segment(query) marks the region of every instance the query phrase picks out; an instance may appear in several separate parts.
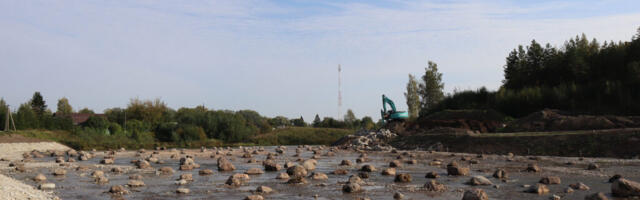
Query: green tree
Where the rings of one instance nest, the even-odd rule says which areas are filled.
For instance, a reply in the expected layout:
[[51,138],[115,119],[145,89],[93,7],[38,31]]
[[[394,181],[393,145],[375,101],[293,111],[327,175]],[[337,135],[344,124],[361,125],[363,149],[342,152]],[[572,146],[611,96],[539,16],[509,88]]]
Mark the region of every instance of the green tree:
[[418,92],[419,90],[418,83],[414,76],[410,74],[409,75],[409,81],[407,84],[405,96],[408,108],[409,118],[413,119],[417,118],[420,110],[420,97]]
[[290,123],[294,125],[292,126],[303,127],[307,126],[306,122],[305,122],[303,117],[301,115],[300,118],[296,119],[292,119]]
[[285,117],[283,116],[276,116],[276,117],[269,119],[269,123],[274,127],[282,127],[282,126],[286,127],[291,125],[290,121]]
[[103,117],[99,116],[90,116],[82,125],[86,127],[88,127],[93,128],[97,130],[104,131],[108,130],[110,124],[109,124],[108,120]]
[[313,127],[320,127],[321,122],[322,122],[318,114],[316,114],[312,124]]
[[42,116],[45,112],[47,110],[47,106],[45,101],[40,93],[36,91],[33,96],[30,102],[31,106],[33,110],[37,116]]
[[18,110],[14,116],[14,119],[16,126],[17,129],[34,129],[39,128],[39,122],[37,114],[36,114],[32,108],[30,103],[23,103],[25,104],[21,104]]
[[367,116],[366,116],[362,118],[361,124],[361,128],[368,130],[371,130],[375,128],[375,124],[371,117]]
[[442,74],[438,72],[437,64],[431,61],[428,61],[428,66],[425,70],[425,74],[422,77],[422,82],[419,86],[419,92],[421,96],[422,102],[421,101],[422,106],[421,111],[426,113],[430,111],[429,110],[434,108],[444,97],[443,88],[444,90],[444,83],[442,83]]
[[6,118],[9,111],[6,103],[3,98],[0,98],[0,130],[4,130],[6,126],[6,123],[10,123],[11,122],[7,121],[7,118]]
[[353,127],[354,127],[354,121],[355,123],[357,119],[355,115],[351,109],[348,109],[345,115],[344,116],[344,121],[348,126]]
[[96,113],[92,110],[86,107],[78,111],[78,113],[85,114],[94,114]]
[[64,98],[59,99],[57,105],[57,110],[56,114],[59,115],[69,115],[73,113],[73,109],[68,100],[66,97],[62,97]]

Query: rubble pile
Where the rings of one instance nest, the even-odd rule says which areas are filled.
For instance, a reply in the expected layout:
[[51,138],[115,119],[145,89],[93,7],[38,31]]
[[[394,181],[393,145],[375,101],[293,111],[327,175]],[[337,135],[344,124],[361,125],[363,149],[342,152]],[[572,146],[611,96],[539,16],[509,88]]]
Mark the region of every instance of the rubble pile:
[[355,134],[346,136],[342,138],[333,144],[333,146],[338,146],[344,149],[362,150],[373,151],[390,151],[394,148],[387,143],[396,137],[398,135],[386,129],[382,129],[378,131],[369,131],[365,130],[359,131]]

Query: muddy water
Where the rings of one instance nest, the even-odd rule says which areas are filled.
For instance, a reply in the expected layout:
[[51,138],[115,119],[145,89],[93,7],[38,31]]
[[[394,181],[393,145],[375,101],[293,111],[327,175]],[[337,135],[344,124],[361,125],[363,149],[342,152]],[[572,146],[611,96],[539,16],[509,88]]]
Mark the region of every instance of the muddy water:
[[[355,164],[355,160],[361,154],[353,151],[338,150],[335,157],[319,156],[316,172],[326,173],[330,179],[322,181],[308,179],[309,183],[302,185],[285,184],[286,180],[274,179],[280,172],[266,172],[261,175],[251,175],[251,180],[243,187],[228,187],[224,183],[228,177],[234,173],[241,173],[250,168],[263,168],[260,163],[247,163],[248,158],[241,158],[242,152],[235,148],[233,156],[227,156],[237,169],[233,172],[217,172],[216,159],[210,158],[214,151],[202,153],[198,150],[187,150],[187,154],[196,156],[195,161],[202,167],[189,171],[178,171],[179,159],[170,159],[171,152],[162,150],[158,157],[166,164],[151,164],[154,169],[167,166],[177,171],[172,175],[157,175],[154,170],[141,170],[131,168],[130,160],[139,159],[132,151],[117,153],[115,165],[98,165],[104,154],[100,152],[96,153],[96,157],[88,161],[77,162],[72,165],[87,165],[92,169],[88,171],[76,171],[74,167],[67,167],[67,176],[57,177],[51,175],[52,168],[36,168],[27,173],[18,173],[10,171],[1,172],[31,185],[38,186],[30,179],[38,173],[47,175],[48,181],[56,184],[55,193],[63,199],[110,199],[115,198],[107,192],[112,185],[127,185],[129,175],[137,174],[142,175],[146,186],[137,188],[127,188],[132,192],[124,197],[128,199],[242,199],[253,192],[259,186],[269,186],[277,192],[263,196],[267,199],[342,199],[354,199],[358,197],[368,197],[372,199],[392,199],[395,192],[403,193],[406,199],[461,199],[464,190],[475,188],[482,188],[491,199],[549,199],[553,193],[567,199],[584,199],[584,196],[597,192],[604,192],[610,197],[610,184],[606,182],[612,174],[620,174],[626,178],[635,181],[640,181],[640,160],[596,159],[585,159],[558,157],[539,157],[535,158],[516,156],[512,161],[508,161],[506,156],[498,155],[486,155],[481,159],[472,154],[432,153],[420,151],[412,152],[419,164],[405,164],[397,169],[397,173],[410,173],[413,179],[411,183],[393,183],[394,176],[381,176],[380,172],[401,153],[368,152],[369,163]],[[370,173],[370,178],[364,180],[368,183],[363,186],[364,192],[351,194],[341,192],[342,185],[351,174],[357,174],[363,164],[373,164],[379,171]],[[480,175],[488,177],[496,186],[470,186],[465,184],[471,176],[447,176],[445,167],[451,160],[471,168],[471,175]],[[561,184],[549,186],[551,192],[546,195],[523,193],[527,189],[522,185],[535,185],[542,177],[548,175],[559,176],[562,180]],[[422,187],[427,181],[425,174],[431,171],[437,172],[440,176],[437,180],[448,187],[447,192],[441,193],[426,192]],[[89,174],[96,169],[103,170],[110,181],[106,185],[95,184]],[[576,191],[569,194],[563,193],[570,183],[582,182],[592,188],[588,191]],[[290,146],[284,155],[278,156],[276,160],[281,166],[287,161],[295,161],[298,157],[293,157],[296,147]],[[179,187],[175,182],[182,173],[193,173],[194,182]],[[496,168],[504,168],[509,174],[509,178],[506,182],[490,177]],[[537,163],[543,170],[539,173],[523,172],[528,163]],[[258,161],[264,160],[267,152],[274,152],[274,147],[265,147],[265,151],[253,157]],[[602,167],[598,170],[584,170],[589,162],[597,162]],[[349,175],[334,175],[330,173],[339,168],[349,169]],[[125,172],[119,174],[108,172],[114,166],[126,167]],[[200,169],[213,169],[215,174],[206,176],[197,175]],[[176,194],[175,190],[180,187],[190,188],[191,194]],[[429,166],[428,162],[434,159],[443,159],[442,166]],[[355,165],[350,167],[338,166],[343,159],[352,161]],[[314,155],[306,150],[299,156],[306,159]],[[463,156],[480,162],[472,165],[469,161],[462,161]],[[40,162],[53,162],[54,158],[45,158],[36,160]],[[147,156],[153,151],[147,151],[143,156]],[[570,161],[575,164],[567,165]],[[410,159],[406,155],[404,160]]]

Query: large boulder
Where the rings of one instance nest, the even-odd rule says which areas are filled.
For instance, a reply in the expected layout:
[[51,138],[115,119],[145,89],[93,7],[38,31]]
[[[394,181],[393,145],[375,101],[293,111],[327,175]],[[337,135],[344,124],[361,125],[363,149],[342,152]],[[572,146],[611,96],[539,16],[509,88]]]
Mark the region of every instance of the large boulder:
[[278,171],[282,169],[282,166],[281,166],[274,161],[272,160],[268,160],[264,162],[263,161],[263,165],[265,169],[265,171]]
[[505,170],[501,169],[497,169],[493,174],[493,177],[499,179],[504,179],[508,178],[508,174]]
[[412,181],[412,178],[410,174],[406,173],[399,173],[401,174],[397,174],[394,180],[394,182],[407,183]]
[[396,175],[396,169],[394,168],[387,168],[383,170],[381,174],[383,175],[392,176]]
[[590,187],[589,187],[583,183],[582,182],[578,182],[576,183],[568,185],[573,189],[578,190],[584,190],[582,191],[590,190]]
[[367,164],[367,165],[362,166],[361,170],[360,171],[368,172],[372,172],[376,171],[376,168],[372,165]]
[[161,174],[166,175],[173,174],[174,172],[174,170],[170,167],[163,167],[161,168],[157,171]]
[[402,164],[400,160],[394,160],[389,163],[389,167],[397,168],[402,167]]
[[289,179],[290,177],[288,174],[283,172],[284,173],[279,173],[277,177],[275,178],[278,179]]
[[224,157],[220,157],[217,161],[217,166],[219,171],[234,171],[236,169],[234,165],[229,161],[225,158]]
[[538,182],[541,183],[549,185],[557,184],[561,184],[561,180],[560,177],[554,176],[548,176],[544,177]]
[[540,167],[536,164],[535,163],[532,163],[528,164],[528,165],[526,169],[527,172],[539,172],[541,171]]
[[308,159],[310,160],[305,160],[302,164],[303,167],[308,171],[314,171],[316,167],[317,163],[318,162],[314,159]]
[[149,162],[145,160],[140,160],[137,162],[136,163],[137,168],[142,169],[150,168],[151,166]]
[[256,192],[264,194],[267,194],[273,192],[273,189],[267,186],[259,186],[258,188],[257,186]]
[[542,184],[536,184],[536,185],[529,188],[526,192],[531,193],[535,193],[540,195],[544,195],[549,193],[549,189],[546,185]]
[[478,188],[470,190],[465,191],[463,196],[462,200],[487,200],[489,199],[487,195],[482,189],[476,189]]
[[611,187],[611,191],[613,195],[613,196],[620,197],[640,197],[640,183],[628,180],[624,178],[619,178],[612,183]]
[[357,183],[353,183],[349,182],[343,186],[343,192],[349,193],[360,192],[362,190],[360,185]]

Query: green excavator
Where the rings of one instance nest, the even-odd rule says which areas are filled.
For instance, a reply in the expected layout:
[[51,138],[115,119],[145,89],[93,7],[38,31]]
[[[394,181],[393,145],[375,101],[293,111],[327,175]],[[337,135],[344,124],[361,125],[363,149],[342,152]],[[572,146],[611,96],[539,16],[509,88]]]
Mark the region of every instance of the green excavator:
[[[382,97],[383,108],[381,111],[381,115],[384,122],[403,121],[407,119],[409,117],[408,112],[404,111],[397,111],[394,102],[388,98],[383,94]],[[388,111],[386,105],[389,104],[390,108]]]

